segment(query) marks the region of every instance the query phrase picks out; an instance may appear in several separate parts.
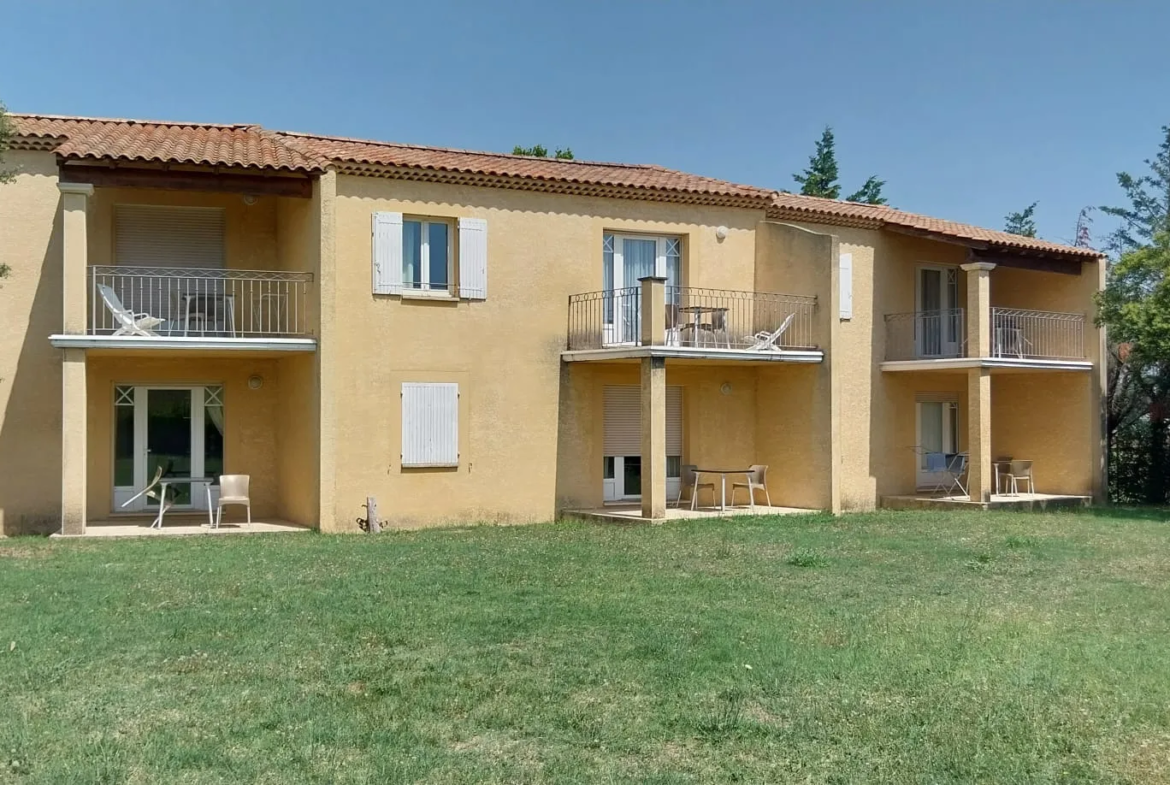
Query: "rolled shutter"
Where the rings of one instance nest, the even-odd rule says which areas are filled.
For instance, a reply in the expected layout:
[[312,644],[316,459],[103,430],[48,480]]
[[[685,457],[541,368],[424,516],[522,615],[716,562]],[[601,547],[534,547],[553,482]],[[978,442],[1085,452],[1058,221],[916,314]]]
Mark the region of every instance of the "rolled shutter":
[[[635,385],[607,385],[604,389],[604,441],[603,452],[605,456],[635,456],[641,454],[641,407],[640,388]],[[666,453],[670,456],[682,455],[682,387],[669,385],[666,390]]]
[[393,294],[401,292],[402,286],[402,214],[394,212],[374,212],[372,219],[372,290],[374,294]]
[[839,303],[841,319],[852,319],[853,315],[853,261],[851,253],[840,254],[840,267],[839,272],[840,292]]
[[915,394],[915,403],[952,403],[957,404],[959,399],[959,393],[955,392],[947,392],[919,392]]
[[486,299],[487,289],[487,220],[476,218],[460,218],[458,222],[459,242],[459,297],[466,299]]
[[402,450],[401,461],[403,467],[448,467],[459,466],[458,432],[458,383],[402,383]]
[[202,268],[218,269],[224,267],[224,210],[220,208],[157,206],[150,205],[115,205],[115,264],[130,266]]

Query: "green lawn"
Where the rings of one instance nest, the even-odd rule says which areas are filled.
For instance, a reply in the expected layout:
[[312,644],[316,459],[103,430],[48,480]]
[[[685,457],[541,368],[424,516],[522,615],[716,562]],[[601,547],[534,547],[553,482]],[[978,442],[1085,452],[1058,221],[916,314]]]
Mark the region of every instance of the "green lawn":
[[1106,514],[889,514],[688,521],[650,528],[565,524],[357,536],[277,535],[91,541],[0,540],[0,783],[560,782],[1170,782],[1170,527],[1160,511]]

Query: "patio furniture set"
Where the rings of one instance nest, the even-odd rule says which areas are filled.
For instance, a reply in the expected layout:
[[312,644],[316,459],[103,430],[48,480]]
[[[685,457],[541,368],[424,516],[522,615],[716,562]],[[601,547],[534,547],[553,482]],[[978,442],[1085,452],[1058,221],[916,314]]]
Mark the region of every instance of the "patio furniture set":
[[[693,347],[734,348],[728,324],[729,308],[720,306],[693,305],[681,307],[668,303],[666,314],[667,343],[671,345]],[[780,340],[793,323],[796,313],[790,313],[775,331],[759,331],[736,342],[741,343],[750,351],[780,351]],[[684,314],[690,317],[689,321],[684,321],[679,317]]]
[[[148,313],[136,313],[125,307],[112,287],[100,283],[97,288],[105,306],[112,316],[117,327],[113,336],[158,336],[160,332],[186,336],[192,333],[203,335],[209,334],[236,337],[235,316],[235,295],[228,293],[174,293],[178,301],[176,313],[180,315],[178,322],[171,322]],[[264,293],[260,297],[275,298],[283,295]]]
[[[968,463],[969,457],[967,453],[956,453],[926,452],[926,471],[942,476],[932,492],[947,495],[958,491],[964,495],[968,495],[968,490],[965,480],[969,468]],[[1006,457],[996,458],[992,463],[995,474],[995,495],[1019,496],[1021,484],[1027,485],[1027,493],[1034,496],[1036,492],[1033,477],[1033,461]]]
[[[734,507],[737,492],[741,489],[747,492],[749,508],[754,511],[756,491],[763,491],[768,507],[772,506],[766,483],[768,465],[755,465],[745,468],[703,468],[696,465],[683,465],[681,469],[680,488],[675,506],[680,508],[685,491],[690,491],[690,509],[695,511],[700,491],[707,490],[711,493],[712,507],[716,506],[715,501],[715,482],[702,482],[702,475],[719,475],[720,480],[719,509],[725,512],[728,506],[727,499],[727,477],[732,476],[731,506]],[[744,482],[735,482],[733,479],[740,476],[744,478]]]
[[173,494],[167,492],[172,485],[190,485],[198,483],[206,483],[208,519],[207,528],[219,529],[224,506],[238,505],[247,507],[247,523],[251,524],[250,492],[250,475],[223,475],[218,478],[220,494],[213,511],[211,488],[217,478],[170,476],[165,474],[163,466],[159,466],[154,477],[146,487],[121,505],[123,509],[144,496],[158,503],[158,513],[149,528],[161,530],[165,514],[175,507]]

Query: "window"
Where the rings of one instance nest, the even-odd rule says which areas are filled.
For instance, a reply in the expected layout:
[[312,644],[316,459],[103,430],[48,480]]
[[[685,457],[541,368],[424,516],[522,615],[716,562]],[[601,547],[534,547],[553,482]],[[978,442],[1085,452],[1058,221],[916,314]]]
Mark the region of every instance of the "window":
[[402,256],[402,275],[403,289],[449,292],[451,251],[450,244],[450,226],[445,222],[405,219],[403,223]]
[[402,447],[401,460],[403,468],[440,467],[457,467],[459,463],[459,392],[457,383],[403,383],[401,395],[402,403]]

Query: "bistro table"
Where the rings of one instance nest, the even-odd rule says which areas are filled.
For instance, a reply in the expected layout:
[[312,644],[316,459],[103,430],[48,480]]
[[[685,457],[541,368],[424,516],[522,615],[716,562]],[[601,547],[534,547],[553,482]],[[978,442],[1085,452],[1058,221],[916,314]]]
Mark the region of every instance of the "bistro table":
[[[689,313],[692,317],[691,324],[687,326],[692,330],[692,345],[698,345],[698,339],[702,332],[704,327],[709,328],[712,335],[712,339],[718,346],[718,340],[715,335],[716,329],[715,316],[719,314],[724,315],[722,328],[725,333],[725,338],[730,349],[730,338],[727,334],[726,315],[729,310],[727,307],[694,305],[682,307],[678,310],[682,313]],[[712,314],[711,322],[703,322],[701,317],[705,314]]]
[[724,469],[714,468],[701,468],[695,467],[696,481],[699,475],[704,474],[718,474],[721,478],[721,487],[720,510],[725,512],[727,508],[726,503],[727,499],[726,494],[726,479],[728,475],[743,475],[749,479],[752,472],[751,468]]

